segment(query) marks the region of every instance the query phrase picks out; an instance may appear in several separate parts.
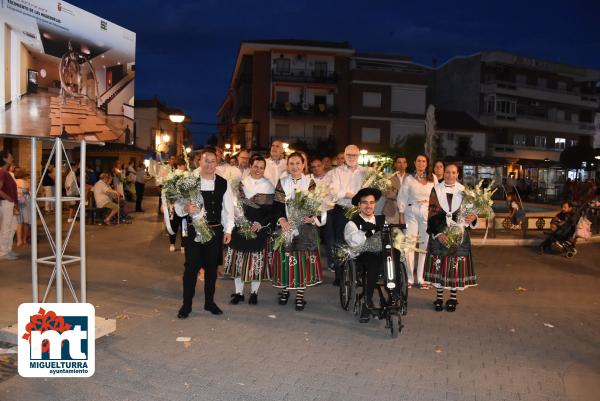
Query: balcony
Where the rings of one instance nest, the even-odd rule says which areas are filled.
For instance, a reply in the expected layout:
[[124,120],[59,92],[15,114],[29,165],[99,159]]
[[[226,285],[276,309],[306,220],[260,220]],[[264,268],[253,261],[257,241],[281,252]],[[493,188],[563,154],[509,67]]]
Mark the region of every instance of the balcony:
[[540,147],[504,144],[494,144],[492,147],[492,156],[497,157],[511,159],[523,159],[542,160],[547,159],[551,161],[559,161],[562,149],[557,149]]
[[316,83],[326,83],[333,84],[337,82],[337,73],[334,71],[329,71],[309,69],[290,69],[284,70],[273,68],[272,71],[272,77],[273,81],[299,82]]
[[481,84],[481,89],[483,93],[490,94],[494,93],[555,102],[588,107],[597,108],[599,103],[598,99],[600,95],[589,94],[561,89],[555,89],[544,87],[509,81],[491,80]]
[[537,116],[520,114],[514,115],[495,113],[482,113],[480,119],[480,123],[485,126],[494,126],[520,128],[535,130],[539,130],[562,133],[573,133],[587,135],[594,135],[595,131],[594,124],[585,122],[575,122],[563,120],[553,120],[546,118]]
[[292,117],[290,118],[298,117],[333,118],[337,113],[336,106],[324,104],[292,103],[287,102],[285,103],[274,103],[271,108],[273,115],[279,117]]

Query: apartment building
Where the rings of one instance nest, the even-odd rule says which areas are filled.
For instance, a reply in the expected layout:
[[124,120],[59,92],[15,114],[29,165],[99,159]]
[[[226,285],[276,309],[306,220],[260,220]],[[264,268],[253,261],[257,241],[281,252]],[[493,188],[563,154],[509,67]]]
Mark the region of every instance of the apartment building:
[[273,139],[281,139],[291,144],[300,143],[313,147],[323,143],[334,143],[339,150],[351,142],[371,151],[382,151],[400,142],[409,133],[423,134],[426,90],[425,67],[414,65],[408,57],[361,53],[357,53],[349,43],[299,40],[242,41],[237,57],[228,93],[217,114],[220,127],[220,141],[252,148],[267,148]]
[[489,131],[486,155],[503,158],[517,170],[517,176],[530,166],[538,166],[540,161],[552,164],[559,161],[562,150],[576,144],[594,146],[594,123],[600,108],[600,94],[596,83],[600,80],[600,70],[591,69],[542,60],[505,52],[493,51],[462,57],[454,57],[435,70],[433,104],[444,109],[467,112]]

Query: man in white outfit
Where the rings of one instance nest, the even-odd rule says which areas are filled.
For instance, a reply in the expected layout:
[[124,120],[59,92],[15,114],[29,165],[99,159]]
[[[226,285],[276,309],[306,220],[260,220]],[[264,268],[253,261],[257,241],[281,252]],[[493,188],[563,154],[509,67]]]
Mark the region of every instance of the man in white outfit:
[[282,142],[278,140],[272,142],[270,153],[270,157],[266,161],[266,165],[265,170],[264,177],[270,180],[275,188],[282,174],[286,171],[287,167],[286,162],[284,155],[284,150]]
[[[333,191],[337,198],[335,207],[328,212],[327,219],[327,227],[328,239],[332,236],[336,245],[342,245],[345,243],[344,230],[348,220],[345,216],[346,209],[352,206],[351,200],[354,196],[361,188],[365,177],[366,169],[358,165],[360,152],[358,147],[354,145],[349,145],[345,148],[344,155],[344,163],[328,173]],[[336,275],[333,285],[339,285],[339,281],[341,277],[341,266],[335,261],[335,271]],[[333,258],[332,247],[328,246],[328,256],[330,265]]]

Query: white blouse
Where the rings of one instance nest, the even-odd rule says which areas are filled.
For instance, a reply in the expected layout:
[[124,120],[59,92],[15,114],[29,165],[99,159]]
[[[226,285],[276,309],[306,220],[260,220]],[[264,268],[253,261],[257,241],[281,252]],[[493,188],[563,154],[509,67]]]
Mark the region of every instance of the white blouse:
[[257,194],[273,194],[275,189],[269,180],[264,177],[257,179],[252,178],[251,176],[246,176],[242,181],[244,193],[247,199],[251,198]]
[[366,170],[364,167],[360,166],[353,170],[344,163],[344,164],[336,168],[329,173],[332,187],[337,199],[337,204],[343,207],[348,207],[352,206],[350,198],[346,198],[346,193],[350,192],[353,194],[357,193],[361,188],[366,174]]
[[435,182],[428,182],[424,185],[420,183],[412,176],[407,176],[402,185],[398,194],[397,200],[399,211],[400,213],[404,213],[408,205],[417,204],[425,205],[429,203],[429,198]]
[[[287,175],[279,180],[284,191],[285,195],[286,201],[292,198],[296,191],[308,191],[310,184],[312,179],[310,175],[305,175],[303,174],[301,178],[297,179],[293,179],[291,175]],[[314,217],[313,223],[319,226],[323,226],[326,222],[326,214],[322,214],[321,218]],[[286,214],[288,214],[288,207],[286,204]]]

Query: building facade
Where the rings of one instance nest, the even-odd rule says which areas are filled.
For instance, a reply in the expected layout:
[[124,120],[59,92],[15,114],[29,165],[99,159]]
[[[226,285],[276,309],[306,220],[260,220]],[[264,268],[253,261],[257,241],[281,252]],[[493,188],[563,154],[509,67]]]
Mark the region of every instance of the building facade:
[[406,57],[356,53],[349,43],[294,40],[241,42],[228,93],[217,114],[221,143],[240,144],[244,147],[266,149],[273,139],[281,139],[293,146],[297,143],[310,148],[325,144],[334,144],[333,148],[340,149],[352,142],[371,151],[383,151],[398,142],[408,133],[423,133],[426,88],[425,67],[416,66]]
[[566,148],[577,145],[599,146],[593,142],[596,131],[594,124],[600,109],[600,94],[596,83],[600,80],[600,71],[586,68],[546,61],[504,52],[483,52],[470,56],[453,58],[436,69],[432,85],[433,103],[442,109],[465,112],[479,122],[488,132],[486,156],[506,159],[508,174],[513,174],[516,178],[538,174],[541,168],[550,181],[560,181],[566,178],[556,167],[551,175],[552,166],[558,167],[561,152]]

